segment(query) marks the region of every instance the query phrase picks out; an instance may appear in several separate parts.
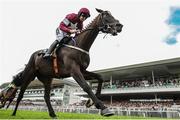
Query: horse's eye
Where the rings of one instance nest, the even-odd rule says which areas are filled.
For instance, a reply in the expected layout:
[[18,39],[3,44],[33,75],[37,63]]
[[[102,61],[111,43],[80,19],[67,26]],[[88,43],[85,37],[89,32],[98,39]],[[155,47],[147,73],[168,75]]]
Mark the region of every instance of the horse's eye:
[[105,24],[104,29],[108,29],[108,25],[106,25]]
[[109,25],[105,25],[105,27],[104,27],[106,30],[111,28],[110,27]]

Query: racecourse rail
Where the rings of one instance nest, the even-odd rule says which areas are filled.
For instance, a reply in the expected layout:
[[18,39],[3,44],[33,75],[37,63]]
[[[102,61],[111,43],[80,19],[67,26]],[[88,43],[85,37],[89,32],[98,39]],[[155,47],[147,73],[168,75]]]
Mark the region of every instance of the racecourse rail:
[[[180,118],[180,110],[165,110],[167,111],[161,110],[129,110],[131,109],[127,110],[123,110],[119,108],[112,108],[112,109],[115,113],[115,115],[124,116],[136,116],[147,117],[151,117],[168,118]],[[74,106],[70,107],[65,107],[67,108],[60,106],[62,107],[56,106],[54,106],[55,113],[56,112],[61,112],[65,113],[63,112],[76,113],[81,113],[96,114],[100,114],[100,110],[93,108],[87,108]],[[48,111],[47,107],[45,106],[19,106],[18,109],[21,110],[40,111]],[[14,109],[15,106],[10,106],[9,109]]]

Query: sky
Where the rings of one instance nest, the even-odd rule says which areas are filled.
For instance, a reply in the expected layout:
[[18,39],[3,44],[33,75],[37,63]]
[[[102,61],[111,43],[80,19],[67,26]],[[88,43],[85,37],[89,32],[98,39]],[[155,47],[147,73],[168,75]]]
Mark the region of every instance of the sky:
[[0,84],[11,81],[13,75],[17,74],[24,66],[28,61],[32,53],[36,51],[36,50],[48,48],[55,39],[55,31],[59,24],[64,18],[67,13],[77,13],[81,7],[88,7],[92,15],[84,23],[84,27],[95,18],[98,14],[94,8],[99,8],[105,10],[109,10],[115,18],[119,20],[124,26],[121,33],[117,36],[108,35],[104,38],[103,38],[105,34],[99,34],[92,46],[90,50],[90,56],[91,60],[88,69],[91,71],[123,66],[141,63],[180,57],[180,0],[104,0],[102,1],[92,0],[20,0],[1,0],[0,3],[0,71]]

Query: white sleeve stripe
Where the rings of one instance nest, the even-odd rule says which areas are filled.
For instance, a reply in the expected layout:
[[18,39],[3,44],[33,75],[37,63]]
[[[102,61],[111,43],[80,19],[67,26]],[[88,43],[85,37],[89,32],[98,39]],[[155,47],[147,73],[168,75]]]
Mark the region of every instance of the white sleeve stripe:
[[66,17],[63,21],[63,22],[67,27],[70,23],[70,22]]

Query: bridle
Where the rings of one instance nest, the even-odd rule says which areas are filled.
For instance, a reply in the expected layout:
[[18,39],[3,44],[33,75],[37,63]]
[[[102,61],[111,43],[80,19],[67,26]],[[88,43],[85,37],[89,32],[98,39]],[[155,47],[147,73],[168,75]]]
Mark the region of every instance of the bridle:
[[[119,25],[119,23],[117,19],[114,23],[105,23],[104,18],[103,20],[103,15],[102,14],[104,13],[101,13],[100,16],[100,18],[102,25],[98,27],[99,31],[102,31],[104,33],[110,34],[109,31],[113,28],[110,26],[115,26]],[[110,14],[110,13],[109,12],[109,14]]]
[[[103,20],[103,15],[102,14],[104,13],[100,13],[100,17],[101,23],[103,25],[100,25],[97,27],[99,31],[101,31],[105,33],[110,34],[109,31],[109,30],[113,28],[110,26],[117,25],[115,26],[119,25],[119,23],[116,19],[116,22],[112,23],[105,23],[104,18]],[[84,33],[83,32],[96,29],[97,28],[88,28],[84,30],[80,33]]]

